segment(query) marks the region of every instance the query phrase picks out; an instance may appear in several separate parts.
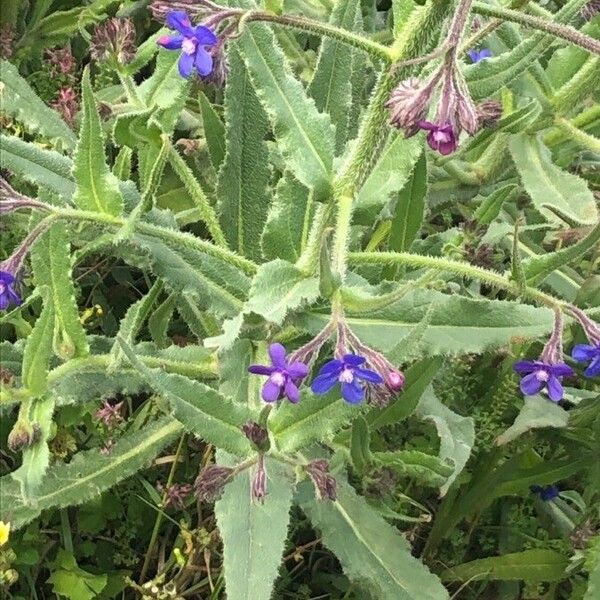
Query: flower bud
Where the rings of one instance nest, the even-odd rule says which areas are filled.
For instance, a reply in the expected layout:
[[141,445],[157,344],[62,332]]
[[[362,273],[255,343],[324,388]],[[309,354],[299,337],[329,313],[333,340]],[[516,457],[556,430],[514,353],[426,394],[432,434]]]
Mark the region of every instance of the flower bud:
[[233,468],[217,465],[212,465],[205,468],[199,475],[195,481],[194,486],[195,493],[199,499],[204,501],[213,502],[219,499],[225,485],[231,481],[235,473]]
[[478,120],[480,127],[490,127],[496,124],[497,122],[502,116],[503,109],[500,103],[496,101],[487,101],[479,104],[476,108]]
[[135,29],[131,19],[127,19],[112,18],[95,27],[90,46],[90,53],[93,59],[98,61],[113,60],[122,65],[130,62],[133,58],[136,52],[135,41]]
[[309,462],[305,467],[306,471],[313,483],[317,497],[320,501],[327,500],[335,501],[337,496],[337,484],[335,478],[329,474],[329,470],[330,466],[328,461],[324,459],[319,459]]
[[259,449],[263,449],[266,444],[268,440],[268,433],[266,429],[257,423],[253,421],[249,421],[242,426],[242,430],[248,439]]
[[385,106],[390,109],[390,122],[398,128],[404,129],[407,137],[409,137],[417,133],[419,129],[418,121],[424,119],[430,102],[433,89],[432,83],[424,83],[414,77],[401,82],[393,91]]
[[41,429],[37,423],[29,423],[22,420],[18,420],[13,427],[8,437],[8,446],[11,451],[16,452],[21,451],[30,447],[36,443],[41,438]]
[[391,390],[396,391],[400,391],[404,387],[405,381],[405,377],[403,373],[399,371],[394,370],[387,373],[385,377],[385,381],[387,385]]

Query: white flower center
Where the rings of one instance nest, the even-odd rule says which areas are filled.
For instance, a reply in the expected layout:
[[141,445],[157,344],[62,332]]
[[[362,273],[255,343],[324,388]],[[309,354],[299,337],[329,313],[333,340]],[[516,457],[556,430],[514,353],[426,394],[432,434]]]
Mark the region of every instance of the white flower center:
[[285,384],[286,378],[284,374],[280,372],[277,371],[270,376],[270,380],[277,385],[281,387]]
[[196,42],[192,39],[189,38],[185,38],[182,43],[182,50],[185,54],[190,55],[195,53],[196,49]]
[[537,371],[536,372],[536,378],[540,381],[548,382],[550,376],[546,370],[539,370]]
[[352,369],[346,368],[344,368],[340,374],[339,377],[339,381],[343,383],[351,383],[354,379],[354,375]]

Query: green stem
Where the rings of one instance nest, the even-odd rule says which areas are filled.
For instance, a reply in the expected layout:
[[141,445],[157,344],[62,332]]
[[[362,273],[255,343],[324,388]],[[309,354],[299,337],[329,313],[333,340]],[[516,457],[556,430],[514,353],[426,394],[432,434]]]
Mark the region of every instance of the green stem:
[[120,65],[117,65],[116,71],[129,103],[141,109],[144,105],[138,93],[137,88],[133,79]]
[[557,127],[566,133],[565,134],[576,142],[582,147],[600,155],[600,139],[585,132],[575,126],[571,121],[561,117],[557,117],[556,122]]
[[243,18],[243,22],[257,21],[270,22],[302,31],[307,31],[319,36],[332,38],[363,51],[373,56],[390,63],[393,57],[390,48],[377,42],[347,30],[325,23],[297,16],[287,15],[279,15],[263,11],[248,11]]
[[335,233],[333,248],[333,269],[341,279],[343,281],[345,277],[347,268],[347,250],[349,245],[353,198],[352,195],[344,194],[337,197],[337,212],[336,221],[337,225]]
[[522,295],[537,303],[553,308],[566,307],[566,303],[550,295],[528,286],[523,290],[520,285],[501,274],[484,268],[478,267],[459,261],[444,258],[420,255],[403,252],[379,252],[363,253],[349,253],[348,258],[349,262],[357,265],[372,264],[380,265],[385,264],[408,266],[414,268],[425,268],[439,271],[450,272],[471,279],[482,281],[492,286],[506,291],[517,297]]
[[[155,546],[157,541],[161,524],[162,524],[163,516],[162,510],[158,511],[150,541],[140,575],[139,582],[140,584],[144,582],[154,551]],[[162,500],[163,507],[168,497],[168,490],[173,483],[178,463],[184,444],[186,437],[185,433],[181,435],[171,468],[169,473]]]
[[507,21],[511,21],[525,26],[552,34],[581,47],[595,54],[600,55],[600,42],[570,26],[558,24],[548,20],[521,12],[495,6],[481,2],[474,2],[473,7],[473,11],[482,15],[499,18]]
[[227,244],[225,236],[219,222],[216,212],[209,202],[202,188],[196,179],[190,168],[175,148],[171,147],[169,154],[169,160],[173,169],[184,185],[194,202],[215,243],[219,246],[226,248]]
[[[600,104],[586,109],[571,120],[571,124],[579,129],[583,129],[600,121]],[[555,127],[544,136],[544,143],[548,146],[552,146],[563,141],[564,139],[568,137],[562,129]]]

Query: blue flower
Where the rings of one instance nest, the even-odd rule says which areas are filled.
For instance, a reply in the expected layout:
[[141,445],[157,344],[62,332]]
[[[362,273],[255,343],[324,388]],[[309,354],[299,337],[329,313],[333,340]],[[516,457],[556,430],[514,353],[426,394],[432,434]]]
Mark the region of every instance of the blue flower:
[[519,386],[524,395],[535,395],[546,387],[549,398],[556,403],[562,399],[564,392],[560,379],[561,377],[574,375],[573,369],[564,363],[551,364],[540,361],[525,360],[517,362],[513,367],[516,372],[523,376]]
[[340,382],[342,396],[347,403],[357,404],[363,401],[365,396],[365,390],[361,382],[380,384],[385,380],[375,371],[360,367],[367,361],[364,357],[353,354],[345,354],[342,360],[336,359],[331,360],[322,367],[318,375],[312,382],[311,389],[316,394],[324,394],[331,390],[336,384]]
[[474,49],[467,52],[473,63],[477,63],[485,59],[492,57],[491,51],[487,48],[483,48],[479,50]]
[[308,366],[301,362],[294,362],[290,364],[287,359],[286,349],[279,343],[269,345],[269,353],[272,366],[262,365],[252,365],[247,369],[250,373],[269,376],[269,378],[262,388],[262,398],[267,402],[274,402],[286,397],[293,403],[298,402],[300,396],[297,382],[307,376],[308,372]]
[[210,28],[201,25],[193,27],[189,17],[184,11],[170,11],[167,16],[166,21],[170,28],[175,30],[180,34],[173,36],[162,36],[157,40],[158,44],[169,50],[181,50],[181,55],[178,63],[179,71],[182,77],[189,78],[195,68],[201,76],[207,76],[213,71],[213,56],[205,48],[218,44],[218,37]]
[[594,377],[600,375],[600,343],[595,345],[591,344],[579,344],[574,347],[571,354],[574,360],[585,363],[590,363],[584,372],[585,377]]
[[0,270],[0,310],[7,310],[11,303],[15,305],[21,305],[21,299],[14,289],[15,278],[13,274],[7,271]]
[[530,488],[531,492],[536,494],[542,501],[549,501],[554,499],[559,496],[560,492],[557,486],[553,485],[548,486],[544,487],[537,485],[532,485]]

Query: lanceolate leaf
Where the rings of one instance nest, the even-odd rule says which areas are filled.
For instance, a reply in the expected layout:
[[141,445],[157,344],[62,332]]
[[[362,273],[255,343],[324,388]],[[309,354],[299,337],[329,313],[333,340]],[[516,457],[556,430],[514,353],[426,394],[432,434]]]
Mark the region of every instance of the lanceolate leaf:
[[[350,122],[352,95],[352,72],[356,51],[352,51],[347,45],[335,39],[325,38],[321,44],[319,56],[313,77],[307,91],[314,100],[318,110],[327,113],[336,129],[336,149],[339,154],[347,140],[350,127]],[[355,31],[359,29],[361,18],[360,4],[354,0],[343,0],[335,4],[331,16],[330,23],[346,30]]]
[[595,201],[592,193],[587,186],[584,180],[575,175],[562,170],[553,164],[549,151],[538,137],[525,134],[513,136],[509,144],[511,153],[516,167],[520,175],[526,190],[537,209],[548,219],[555,222],[564,223],[559,215],[564,215],[565,219],[581,224],[596,224],[599,217]]
[[[225,128],[218,114],[204,93],[200,92],[199,97],[199,101],[202,117],[204,134],[212,163],[215,169],[219,169],[225,156]],[[231,68],[230,70],[228,82],[231,82]],[[231,53],[228,59],[231,65]]]
[[301,84],[292,75],[279,45],[270,29],[263,24],[253,24],[246,28],[238,44],[243,57],[248,67],[255,89],[269,116],[278,143],[287,165],[301,183],[310,188],[315,188],[319,195],[325,194],[330,187],[334,144],[333,130],[328,116],[318,112],[313,101],[308,98]]
[[74,174],[77,184],[77,189],[74,200],[77,206],[82,209],[114,215],[120,215],[123,209],[123,201],[116,177],[111,173],[106,163],[104,148],[104,140],[101,123],[93,93],[88,68],[84,73],[82,86],[83,108],[83,121],[75,158]]
[[0,486],[0,506],[2,520],[9,522],[13,528],[18,529],[35,519],[44,509],[82,504],[148,465],[153,458],[184,429],[176,420],[166,417],[146,426],[142,430],[127,434],[117,441],[108,455],[101,454],[98,448],[77,454],[69,464],[60,464],[50,468],[37,492],[35,504],[26,503],[21,497],[19,483],[9,475],[2,478]]
[[459,415],[440,402],[431,387],[426,390],[417,407],[416,413],[421,419],[433,421],[440,438],[440,458],[452,460],[454,466],[450,475],[442,486],[440,491],[442,496],[445,495],[451,485],[465,467],[470,456],[475,440],[475,430],[473,418]]
[[520,552],[476,560],[456,566],[443,572],[441,576],[444,581],[467,581],[492,580],[519,581],[523,580],[532,582],[549,581],[559,581],[567,577],[565,571],[570,563],[567,557],[553,550],[543,549],[531,549]]
[[71,173],[73,165],[70,159],[55,151],[42,149],[37,145],[12,136],[7,136],[0,134],[0,148],[2,152],[2,163],[3,167],[23,177],[27,180],[39,186],[49,190],[59,195],[65,199],[70,199],[75,191],[75,185]]
[[156,68],[152,76],[146,80],[139,88],[139,93],[142,100],[147,107],[155,107],[163,110],[172,108],[179,102],[182,95],[187,88],[188,82],[179,75],[178,68],[178,53],[171,52],[159,51],[157,59]]
[[16,67],[6,60],[0,60],[0,81],[3,86],[0,92],[0,98],[2,102],[2,110],[20,121],[32,132],[36,132],[45,137],[58,143],[66,148],[70,149],[75,147],[76,138],[73,132],[61,118],[58,113],[47,106],[32,89],[25,79],[21,77]]
[[379,598],[387,600],[444,600],[450,597],[437,577],[431,573],[419,560],[412,556],[410,548],[404,537],[372,509],[364,499],[356,494],[353,489],[338,476],[337,491],[337,502],[319,502],[303,493],[299,503],[316,528],[321,531],[324,544],[332,550],[340,561],[346,575],[352,580],[365,585]]
[[268,130],[268,120],[255,92],[243,61],[235,48],[231,48],[229,58],[231,70],[226,89],[226,134],[227,152],[219,176],[217,191],[219,201],[220,217],[227,240],[231,248],[250,258],[257,259],[261,257],[260,240],[269,207],[269,199],[268,184],[270,176],[269,155],[264,139]]
[[[366,316],[348,316],[347,323],[364,342],[386,352],[394,348],[400,339],[420,324],[431,306],[430,320],[421,340],[420,350],[425,355],[450,354],[472,352],[478,353],[507,344],[514,338],[531,338],[548,333],[552,326],[552,314],[550,310],[506,301],[468,299],[463,297],[447,295],[433,291],[415,290],[408,293],[397,302]],[[315,335],[328,321],[328,315],[308,311],[299,317],[301,323]]]
[[306,303],[314,302],[319,297],[318,280],[313,277],[308,277],[301,271],[293,265],[282,260],[275,260],[262,266],[254,278],[248,301],[246,305],[246,312],[254,312],[275,323],[281,323],[289,311],[296,309]]
[[497,189],[483,200],[474,213],[474,219],[479,223],[483,225],[488,225],[494,221],[499,214],[504,204],[510,202],[516,198],[518,189],[516,185],[510,184]]
[[150,369],[136,357],[132,348],[122,341],[122,349],[131,363],[140,373],[153,389],[165,396],[170,401],[174,417],[182,423],[187,430],[215,445],[239,456],[246,457],[250,452],[250,444],[241,428],[247,421],[257,419],[250,409],[223,396],[209,386],[180,375],[166,374],[159,369]]
[[228,598],[239,600],[271,600],[274,582],[277,577],[287,535],[293,488],[293,478],[284,465],[267,459],[265,463],[267,474],[267,497],[264,504],[252,503],[250,493],[252,470],[239,473],[233,481],[226,486],[223,496],[215,505],[215,512],[220,535],[224,545],[223,562],[225,589]]
[[288,170],[278,182],[274,200],[269,211],[262,238],[262,249],[265,257],[272,260],[278,258],[292,262],[296,262],[300,257],[308,238],[314,212],[313,196],[310,190],[297,181],[293,175]]
[[387,452],[377,452],[373,454],[373,459],[378,466],[387,467],[405,477],[415,478],[424,485],[439,486],[444,485],[448,478],[452,473],[453,467],[451,462],[445,461],[438,457],[415,450],[399,450]]

